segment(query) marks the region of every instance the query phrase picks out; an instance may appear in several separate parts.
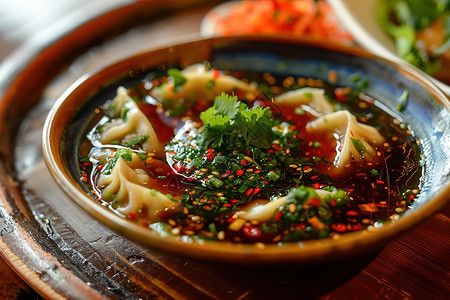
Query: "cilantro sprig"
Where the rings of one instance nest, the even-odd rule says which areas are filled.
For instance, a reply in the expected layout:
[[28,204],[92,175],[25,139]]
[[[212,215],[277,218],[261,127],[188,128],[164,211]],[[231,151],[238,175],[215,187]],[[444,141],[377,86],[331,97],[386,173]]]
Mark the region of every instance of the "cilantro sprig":
[[274,138],[272,131],[272,127],[274,123],[270,109],[261,107],[248,108],[246,104],[238,101],[237,97],[223,93],[215,98],[214,105],[200,114],[200,118],[204,124],[203,129],[197,139],[200,145],[205,148],[211,147],[216,148],[225,145],[233,145],[233,147],[242,148],[251,145],[258,148],[269,148]]

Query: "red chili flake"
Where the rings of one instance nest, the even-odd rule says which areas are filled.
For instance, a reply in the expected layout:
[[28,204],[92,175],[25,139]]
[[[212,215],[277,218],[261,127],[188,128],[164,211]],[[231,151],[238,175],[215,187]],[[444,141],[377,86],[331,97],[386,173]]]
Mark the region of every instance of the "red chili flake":
[[156,79],[155,79],[151,81],[152,86],[159,86],[160,85],[160,81]]
[[347,96],[344,92],[344,90],[340,88],[336,88],[335,91],[335,95],[337,100],[343,102],[347,101],[348,100]]
[[83,166],[89,166],[93,163],[87,162],[82,163]]
[[174,84],[170,84],[167,86],[167,90],[169,91],[173,91],[174,89]]
[[101,164],[96,167],[97,170],[101,170],[103,168],[103,164],[102,166]]
[[281,151],[281,149],[278,145],[274,144],[273,146],[272,144],[272,148],[276,150],[277,151]]
[[317,176],[319,175],[314,175],[316,176],[312,176],[311,179],[313,180],[319,177]]
[[240,169],[236,171],[236,175],[240,177],[241,176],[245,173],[244,172],[242,169]]
[[347,231],[347,226],[345,224],[341,223],[335,223],[331,225],[331,227],[334,231],[339,232],[341,232],[342,233]]
[[232,205],[228,203],[226,203],[222,205],[224,206],[222,207],[232,207]]
[[255,187],[253,193],[253,195],[255,195],[261,191],[261,188],[257,187]]
[[215,157],[215,154],[211,152],[209,152],[206,154],[206,158],[211,161],[213,161]]
[[312,205],[316,207],[319,207],[320,205],[320,199],[316,197],[315,198],[311,198],[310,200]]
[[184,165],[183,165],[179,162],[172,167],[179,173],[183,173],[186,169]]
[[203,208],[207,210],[211,209],[211,206],[207,205],[206,204]]
[[409,197],[409,199],[414,200],[415,199],[415,195],[414,194],[410,194]]
[[267,152],[269,153],[273,153],[276,152],[272,149],[267,149]]
[[236,199],[231,199],[230,202],[234,204],[238,202],[238,200]]
[[346,215],[352,217],[358,216],[359,214],[358,212],[353,210],[348,210],[350,211],[347,211]]
[[280,220],[283,213],[282,211],[278,211],[275,216],[274,218],[274,222],[278,222]]
[[307,170],[311,168],[311,166],[307,166],[303,167],[303,170]]
[[330,205],[334,207],[335,205],[336,207],[336,203],[335,199],[331,199],[330,201]]
[[243,164],[243,166],[248,164],[248,161],[244,159],[242,159],[240,163],[242,166]]
[[353,231],[357,231],[363,229],[363,228],[362,224],[358,223],[356,224],[352,224],[351,226],[351,230]]
[[354,189],[347,189],[349,193],[355,192],[354,191]]
[[295,224],[295,229],[300,230],[302,230],[306,228],[306,224],[304,223],[300,223],[296,225]]
[[245,154],[250,157],[251,155],[250,151],[249,150],[245,150]]
[[320,188],[320,184],[316,182],[316,183],[313,184],[313,188],[315,189],[319,189]]
[[137,215],[135,213],[131,212],[129,214],[130,219],[135,220],[137,219]]
[[247,236],[253,238],[257,238],[261,236],[261,231],[258,227],[250,226],[244,226],[242,229],[243,233]]
[[253,188],[249,188],[245,193],[246,196],[249,197],[252,195],[254,189]]
[[82,177],[81,180],[85,182],[88,182],[88,179],[86,177]]
[[235,90],[235,95],[239,98],[237,99],[241,99],[244,98],[245,94],[245,91],[241,89],[240,89],[236,91]]
[[87,177],[87,173],[84,171],[80,174],[84,177]]
[[354,134],[353,133],[350,129],[350,133],[353,138]]
[[228,218],[227,219],[227,223],[232,223],[237,219],[235,219],[231,217],[230,217]]
[[231,173],[232,175],[232,171],[227,171],[227,172],[223,174],[218,178],[221,179],[222,179],[229,176]]
[[214,69],[212,70],[213,74],[213,78],[216,79],[220,76],[220,72],[216,69]]
[[384,181],[380,180],[375,181],[379,184],[384,184]]
[[197,103],[195,107],[197,110],[201,111],[206,110],[204,109],[208,106],[207,102],[203,101],[205,100],[199,99],[198,98]]
[[208,151],[206,152],[210,153],[214,152],[214,149],[210,148],[206,150]]
[[268,182],[268,181],[264,181],[264,182],[267,186]]
[[254,174],[257,174],[261,172],[261,170],[256,170],[255,169]]

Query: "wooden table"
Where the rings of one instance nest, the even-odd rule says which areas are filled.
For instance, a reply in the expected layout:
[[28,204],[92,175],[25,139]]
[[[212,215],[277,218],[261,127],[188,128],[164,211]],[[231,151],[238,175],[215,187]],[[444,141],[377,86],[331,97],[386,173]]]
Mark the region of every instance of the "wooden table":
[[[126,43],[143,48],[161,45],[175,37],[197,32],[203,15],[214,3],[168,1],[153,12],[144,8],[140,17],[154,17],[155,21],[151,25],[123,34],[118,45],[112,35],[94,47],[95,41],[80,39],[80,44],[90,44],[91,52],[79,57],[79,53],[87,49],[77,49],[65,56],[53,56],[50,63],[45,49],[55,50],[52,41],[64,39],[64,34],[28,49],[36,64],[55,73],[43,75],[45,79],[29,82],[42,90],[23,106],[30,113],[23,118],[29,123],[21,125],[20,135],[12,145],[2,145],[16,155],[29,155],[32,161],[19,162],[3,157],[5,170],[16,169],[20,176],[20,182],[6,173],[0,173],[0,179],[4,187],[0,192],[8,191],[9,198],[1,193],[0,212],[0,252],[32,288],[19,278],[4,262],[0,260],[0,299],[14,299],[22,297],[38,297],[34,289],[44,298],[105,298],[217,299],[389,299],[446,299],[450,293],[449,271],[450,267],[450,205],[427,221],[391,243],[382,250],[356,259],[320,265],[243,266],[190,259],[139,247],[105,228],[67,200],[53,185],[42,183],[51,181],[40,156],[39,136],[45,114],[56,97],[80,74],[91,71],[108,62],[108,54],[117,59],[117,47],[126,55]],[[10,90],[5,83],[11,83],[12,78],[3,77],[0,69],[1,94]],[[26,63],[10,70],[15,76],[28,72]],[[115,14],[116,28],[132,21]],[[97,22],[98,27],[112,21],[110,17]],[[104,57],[103,62],[97,62],[95,54]]]

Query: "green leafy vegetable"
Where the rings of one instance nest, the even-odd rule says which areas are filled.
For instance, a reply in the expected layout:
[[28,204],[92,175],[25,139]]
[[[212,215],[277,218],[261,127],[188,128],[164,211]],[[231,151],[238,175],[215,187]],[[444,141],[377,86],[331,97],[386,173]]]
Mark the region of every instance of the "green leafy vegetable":
[[176,91],[180,89],[185,83],[188,80],[182,75],[180,70],[176,68],[171,68],[167,70],[167,75],[171,78],[173,79],[174,86],[174,90]]
[[246,104],[238,101],[236,96],[231,96],[224,93],[216,97],[214,105],[200,114],[200,119],[204,122],[204,127],[197,139],[204,148],[213,147],[219,147],[225,143],[231,145],[247,146],[251,144],[256,147],[269,148],[274,137],[272,130],[273,122],[272,115],[269,108],[256,107],[249,109]]
[[367,149],[360,139],[350,138],[352,142],[352,143],[356,149],[360,154],[367,153],[368,153],[368,151]]
[[109,175],[119,159],[120,158],[121,158],[127,161],[132,161],[132,150],[127,148],[119,148],[116,152],[114,157],[109,161],[104,173],[105,175]]
[[[426,72],[432,74],[440,68],[440,61],[437,57],[445,52],[450,46],[450,1],[446,0],[380,0],[377,7],[377,18],[383,30],[394,38],[398,55],[402,58]],[[443,19],[445,38],[443,43],[434,53],[435,57],[431,57],[425,50],[418,47],[416,41],[416,32],[428,28],[438,17]]]
[[141,144],[147,140],[149,136],[147,135],[142,135],[125,144],[125,146],[130,147],[135,147],[137,145]]
[[408,90],[404,90],[398,100],[399,102],[397,106],[397,110],[401,112],[402,112],[406,109],[407,101],[408,103],[409,92]]

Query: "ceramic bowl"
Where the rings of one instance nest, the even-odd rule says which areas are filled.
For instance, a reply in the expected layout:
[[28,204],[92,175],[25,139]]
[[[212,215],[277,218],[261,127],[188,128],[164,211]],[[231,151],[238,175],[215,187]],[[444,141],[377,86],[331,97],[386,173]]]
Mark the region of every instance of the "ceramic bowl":
[[[43,152],[47,166],[55,180],[68,196],[92,216],[124,236],[144,246],[151,247],[190,257],[250,264],[290,262],[303,263],[315,263],[347,258],[374,251],[435,213],[447,203],[450,193],[450,103],[444,94],[424,75],[407,66],[396,64],[359,49],[311,39],[295,39],[264,36],[233,36],[196,40],[149,52],[138,54],[130,58],[116,63],[97,73],[83,77],[61,96],[48,115],[43,131]],[[397,221],[370,232],[366,230],[341,235],[339,239],[317,239],[298,243],[268,244],[258,248],[251,244],[237,244],[222,242],[189,242],[170,237],[161,237],[150,229],[142,227],[119,216],[99,203],[81,184],[77,156],[79,142],[94,114],[94,109],[109,96],[113,96],[117,86],[138,80],[140,75],[152,69],[159,69],[172,64],[184,66],[209,60],[215,67],[222,69],[267,72],[274,74],[316,78],[327,82],[329,69],[336,70],[339,85],[351,87],[355,84],[352,79],[355,73],[369,81],[367,93],[398,118],[409,124],[415,136],[421,141],[425,171],[423,177],[422,192],[410,209]],[[410,91],[409,103],[403,112],[396,111],[399,97],[406,88]]]

